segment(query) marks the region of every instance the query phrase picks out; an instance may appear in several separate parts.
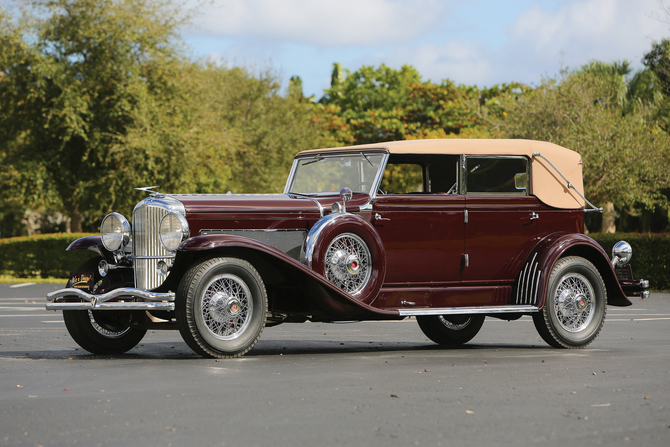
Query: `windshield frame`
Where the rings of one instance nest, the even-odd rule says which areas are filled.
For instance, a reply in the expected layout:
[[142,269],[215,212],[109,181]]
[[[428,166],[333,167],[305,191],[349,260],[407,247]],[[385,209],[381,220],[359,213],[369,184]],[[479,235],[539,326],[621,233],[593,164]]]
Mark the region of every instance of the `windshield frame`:
[[[295,193],[291,191],[299,164],[309,160],[321,158],[333,158],[345,156],[363,156],[363,158],[373,155],[381,155],[382,157],[378,169],[372,182],[369,195],[370,199],[368,203],[372,202],[376,196],[389,156],[388,151],[362,150],[360,151],[329,152],[312,154],[295,158],[294,159],[283,193],[291,195],[316,196],[326,196],[339,195],[339,191],[334,192],[306,193]],[[358,192],[357,194],[366,194]]]

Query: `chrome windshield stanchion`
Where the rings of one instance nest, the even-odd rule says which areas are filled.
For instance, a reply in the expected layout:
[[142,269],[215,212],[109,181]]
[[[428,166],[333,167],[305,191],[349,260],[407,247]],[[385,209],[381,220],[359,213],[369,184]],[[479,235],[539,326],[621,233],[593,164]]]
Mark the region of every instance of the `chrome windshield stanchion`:
[[[105,294],[96,295],[90,294],[80,289],[70,288],[55,291],[47,294],[47,299],[46,310],[79,310],[83,309],[116,310],[174,310],[175,306],[175,292],[160,293],[152,292],[134,288],[122,288],[116,289]],[[73,297],[82,300],[78,302],[64,301],[64,299]],[[110,301],[114,299],[125,299],[129,301]],[[142,299],[146,301],[133,301],[137,298]]]

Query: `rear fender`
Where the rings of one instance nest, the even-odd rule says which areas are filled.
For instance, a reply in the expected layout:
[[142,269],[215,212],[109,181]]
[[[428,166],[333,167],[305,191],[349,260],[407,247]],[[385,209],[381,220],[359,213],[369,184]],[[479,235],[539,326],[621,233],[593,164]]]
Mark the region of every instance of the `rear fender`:
[[518,277],[510,299],[511,304],[526,304],[537,305],[541,310],[545,305],[549,277],[556,262],[561,258],[567,256],[579,256],[585,258],[595,265],[603,279],[607,292],[607,304],[617,306],[628,306],[632,304],[625,295],[612,267],[608,256],[599,244],[589,237],[582,234],[576,234],[555,233],[545,237],[537,244],[529,255]]

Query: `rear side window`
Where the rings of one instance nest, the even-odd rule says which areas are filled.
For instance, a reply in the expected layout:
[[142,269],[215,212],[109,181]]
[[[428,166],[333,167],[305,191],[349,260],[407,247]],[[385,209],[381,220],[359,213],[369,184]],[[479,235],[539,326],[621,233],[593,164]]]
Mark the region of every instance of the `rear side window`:
[[467,194],[494,194],[517,195],[524,195],[528,194],[528,159],[525,157],[518,157],[468,156],[466,159],[466,186]]

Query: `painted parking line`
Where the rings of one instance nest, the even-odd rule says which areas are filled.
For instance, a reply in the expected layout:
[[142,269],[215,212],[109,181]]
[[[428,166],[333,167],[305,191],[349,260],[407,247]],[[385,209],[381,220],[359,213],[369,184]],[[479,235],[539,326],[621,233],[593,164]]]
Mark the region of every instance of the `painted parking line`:
[[23,283],[19,284],[13,284],[8,287],[12,289],[19,288],[30,286],[36,284],[34,283]]

